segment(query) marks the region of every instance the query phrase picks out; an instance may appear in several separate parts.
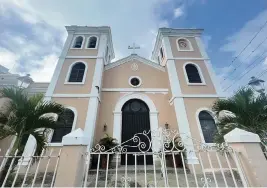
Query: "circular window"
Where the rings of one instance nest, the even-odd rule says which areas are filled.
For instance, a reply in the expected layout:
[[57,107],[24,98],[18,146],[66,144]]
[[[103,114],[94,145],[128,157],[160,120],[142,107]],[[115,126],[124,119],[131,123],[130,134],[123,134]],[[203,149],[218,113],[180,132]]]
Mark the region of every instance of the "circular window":
[[133,87],[139,87],[141,84],[141,79],[138,77],[131,77],[129,80],[129,84]]

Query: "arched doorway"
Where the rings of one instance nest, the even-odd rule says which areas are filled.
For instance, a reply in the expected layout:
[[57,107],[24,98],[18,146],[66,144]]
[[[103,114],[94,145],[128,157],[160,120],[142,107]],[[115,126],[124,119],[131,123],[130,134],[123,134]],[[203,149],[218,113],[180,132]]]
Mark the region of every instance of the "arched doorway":
[[[136,134],[139,133],[143,133],[144,131],[149,132],[150,130],[150,118],[149,109],[147,105],[142,100],[136,99],[131,99],[124,104],[122,108],[122,122],[121,141],[122,145],[129,145],[125,147],[127,148],[127,152],[137,152],[135,153],[141,152],[139,148],[135,147],[138,143],[134,142],[130,139]],[[151,152],[152,151],[151,147],[149,148],[151,140],[151,133],[148,134],[149,139],[145,136],[141,134],[138,134],[139,139],[140,137],[140,142],[144,142],[146,144],[146,148],[142,148],[142,152],[147,150]],[[127,165],[134,165],[135,163],[135,156],[132,154],[127,154]],[[139,155],[141,156],[137,156],[137,165],[141,165],[144,164],[144,155]],[[153,164],[153,159],[152,155],[146,155],[146,164]],[[125,165],[126,158],[125,154],[121,156],[121,165]],[[124,144],[122,143],[127,142]]]

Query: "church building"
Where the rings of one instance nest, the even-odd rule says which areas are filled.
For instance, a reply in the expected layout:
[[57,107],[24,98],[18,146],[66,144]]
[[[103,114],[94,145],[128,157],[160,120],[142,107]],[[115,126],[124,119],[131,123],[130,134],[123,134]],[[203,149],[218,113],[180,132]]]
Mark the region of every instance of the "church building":
[[[63,116],[67,117],[64,124],[53,132],[49,137],[49,146],[53,147],[62,146],[62,137],[80,127],[89,138],[89,147],[94,146],[106,134],[117,139],[119,143],[123,143],[137,133],[156,130],[161,127],[176,130],[181,134],[204,143],[213,144],[213,135],[216,130],[214,115],[211,111],[211,106],[222,94],[210,61],[201,39],[203,29],[183,29],[159,28],[151,59],[147,59],[134,53],[122,59],[112,62],[115,56],[110,27],[66,26],[68,36],[45,96],[45,100],[52,100],[62,104],[67,108]],[[193,147],[192,139],[185,140],[185,136],[181,136],[188,147]],[[193,163],[197,158],[193,155],[188,157],[188,163]]]

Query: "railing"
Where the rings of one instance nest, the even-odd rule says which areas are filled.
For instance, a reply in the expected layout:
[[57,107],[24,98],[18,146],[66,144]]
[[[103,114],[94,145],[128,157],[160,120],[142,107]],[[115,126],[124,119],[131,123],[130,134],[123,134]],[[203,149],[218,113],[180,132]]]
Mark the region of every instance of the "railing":
[[[197,162],[188,164],[187,154],[191,152],[186,150],[180,142],[176,145],[172,145],[177,135],[169,139],[166,138],[166,135],[162,135],[158,138],[164,139],[161,142],[162,149],[158,151],[150,150],[155,143],[155,139],[152,132],[152,140],[145,142],[140,138],[140,134],[149,135],[145,132],[136,134],[132,139],[137,145],[127,145],[128,140],[120,145],[106,151],[104,146],[98,145],[83,156],[86,156],[87,163],[84,175],[83,187],[204,187],[238,187],[247,186],[239,161],[239,153],[237,153],[230,148],[225,146],[221,147],[205,145],[198,145],[194,151],[190,151],[195,153],[197,158]],[[128,150],[133,147],[138,148],[139,151],[132,152]],[[146,143],[150,146],[144,145]]]
[[18,153],[18,149],[14,155],[9,155],[7,151],[6,156],[0,156],[1,165],[0,168],[0,181],[1,187],[53,187],[55,180],[58,167],[59,159],[60,159],[61,147],[56,150],[51,149],[43,150],[41,156],[21,156],[17,155]]
[[[177,131],[160,129],[154,132],[144,132],[135,134],[132,138],[115,147],[108,149],[101,145],[97,145],[89,151],[85,153],[81,153],[85,160],[80,161],[85,161],[82,186],[85,187],[243,187],[247,187],[247,182],[241,167],[239,153],[226,145],[211,145],[203,144],[191,138],[194,142],[194,150],[188,151],[179,136]],[[41,156],[18,156],[16,151],[14,155],[10,155],[0,156],[0,161],[2,161],[0,168],[1,173],[0,178],[2,187],[53,187],[56,179],[61,153],[61,147],[48,149],[42,152]],[[61,165],[70,165],[68,164],[63,164],[61,159]],[[191,156],[195,156],[194,160],[192,160]],[[66,161],[70,163],[73,161]],[[62,176],[63,174],[57,174]]]

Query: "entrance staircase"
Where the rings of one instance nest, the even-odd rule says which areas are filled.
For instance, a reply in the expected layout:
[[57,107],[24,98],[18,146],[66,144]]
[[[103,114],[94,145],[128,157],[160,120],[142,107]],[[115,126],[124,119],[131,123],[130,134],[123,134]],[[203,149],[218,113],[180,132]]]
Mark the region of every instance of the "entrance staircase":
[[[184,171],[184,168],[176,168],[176,174],[174,168],[167,167],[167,174],[166,183],[164,177],[160,168],[154,170],[152,165],[147,166],[145,170],[143,165],[141,166],[137,166],[136,175],[134,166],[127,166],[127,171],[123,165],[117,169],[108,169],[108,175],[106,176],[107,171],[104,169],[99,169],[97,174],[97,170],[89,170],[88,178],[87,183],[87,187],[145,187],[166,187],[164,186],[173,187],[190,187],[200,187],[207,186],[214,187],[216,186],[213,175],[212,173],[205,173],[207,181],[205,182],[203,174],[197,174],[195,175],[188,170]],[[230,188],[235,186],[231,173],[226,171],[224,173],[227,184]],[[218,186],[221,187],[226,187],[222,174],[220,172],[216,172],[215,174]],[[242,184],[238,177],[236,173],[236,179],[238,187],[242,186]]]

